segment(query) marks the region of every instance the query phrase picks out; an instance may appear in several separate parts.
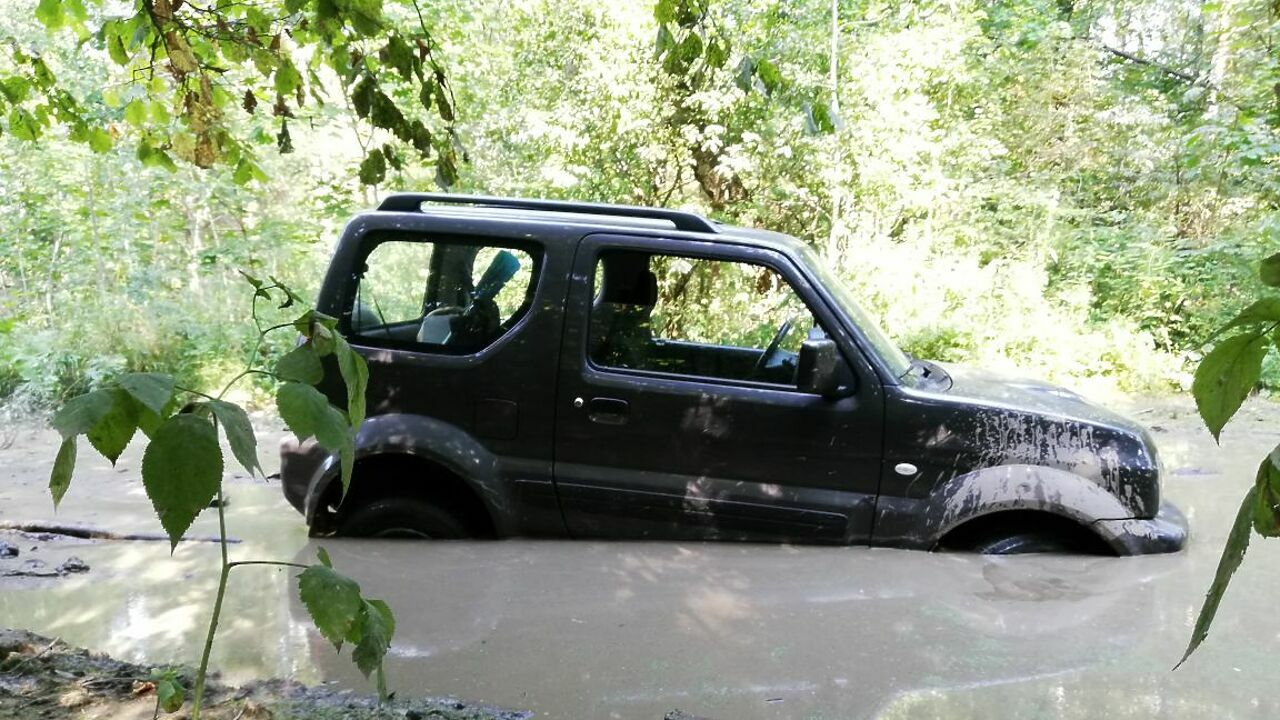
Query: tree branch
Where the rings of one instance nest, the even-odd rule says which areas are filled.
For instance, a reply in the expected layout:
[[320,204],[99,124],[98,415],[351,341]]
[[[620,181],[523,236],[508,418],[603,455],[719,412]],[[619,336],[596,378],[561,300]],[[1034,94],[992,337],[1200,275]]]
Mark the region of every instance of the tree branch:
[[1192,85],[1206,85],[1198,77],[1126,51],[1103,44],[1101,44],[1101,48],[1113,55],[1128,61],[1155,69],[1167,75]]

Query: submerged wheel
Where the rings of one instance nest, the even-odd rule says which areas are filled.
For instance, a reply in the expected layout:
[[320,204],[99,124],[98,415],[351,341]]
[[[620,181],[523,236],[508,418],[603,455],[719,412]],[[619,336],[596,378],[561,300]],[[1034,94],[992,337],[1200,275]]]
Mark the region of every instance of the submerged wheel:
[[980,539],[971,546],[972,551],[980,554],[993,555],[1044,553],[1063,553],[1078,552],[1079,548],[1065,538],[1042,532],[1029,531],[1031,532],[1020,532],[1009,535]]
[[1057,553],[1109,555],[1114,553],[1101,539],[1086,527],[1070,519],[1041,512],[1007,511],[981,517],[953,531],[939,543],[939,549],[993,555],[1044,553]]
[[336,530],[338,535],[352,537],[427,539],[458,539],[471,537],[471,533],[463,521],[448,510],[421,499],[405,497],[386,497],[373,500],[352,510],[339,520]]

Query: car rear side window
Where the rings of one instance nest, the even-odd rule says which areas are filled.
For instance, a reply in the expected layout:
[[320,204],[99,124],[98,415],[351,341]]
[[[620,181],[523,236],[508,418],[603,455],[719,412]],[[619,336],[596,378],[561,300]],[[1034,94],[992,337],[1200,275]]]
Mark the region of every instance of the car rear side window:
[[705,378],[795,386],[799,349],[804,340],[827,337],[804,303],[780,274],[766,266],[734,261],[688,257],[627,250],[607,250],[597,260],[589,340],[589,357],[596,366]]
[[502,337],[527,313],[533,297],[540,257],[523,248],[416,239],[382,239],[368,252],[358,279],[351,315],[351,335],[364,344],[457,355],[476,353]]

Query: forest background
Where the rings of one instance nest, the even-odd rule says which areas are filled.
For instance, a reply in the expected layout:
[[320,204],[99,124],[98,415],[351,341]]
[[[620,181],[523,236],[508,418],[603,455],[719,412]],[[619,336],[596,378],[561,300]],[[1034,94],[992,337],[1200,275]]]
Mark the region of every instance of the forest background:
[[[77,33],[79,2],[8,0],[0,5],[0,400],[11,412],[40,412],[127,370],[171,372],[188,387],[216,386],[238,370],[256,337],[238,269],[279,278],[312,297],[343,222],[390,191],[423,189],[671,206],[797,235],[815,247],[906,350],[923,357],[1019,371],[1063,382],[1093,394],[1184,389],[1212,331],[1262,291],[1256,262],[1280,246],[1280,3],[1257,0],[970,0],[905,2],[792,0],[602,3],[585,0],[440,0],[386,9],[387,23],[430,32],[431,60],[450,88],[415,106],[404,87],[387,91],[416,127],[435,127],[432,143],[368,122],[368,102],[320,69],[281,87],[282,69],[263,70],[278,98],[226,103],[216,122],[245,144],[207,148],[198,113],[155,86],[159,75],[122,56],[110,21]],[[68,124],[42,87],[36,57],[80,115]],[[1280,363],[1270,354],[1261,384],[1280,386]],[[132,15],[132,6],[90,5],[93,15]],[[399,136],[425,152],[405,153]]]

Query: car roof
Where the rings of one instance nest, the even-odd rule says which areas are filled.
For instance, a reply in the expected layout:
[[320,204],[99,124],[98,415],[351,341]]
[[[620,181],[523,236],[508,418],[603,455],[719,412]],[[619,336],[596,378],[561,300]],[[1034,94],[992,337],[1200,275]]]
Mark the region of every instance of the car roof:
[[434,193],[399,193],[388,196],[371,215],[387,213],[410,213],[449,221],[488,222],[509,228],[530,224],[548,224],[578,231],[564,235],[581,237],[583,229],[603,232],[620,231],[641,235],[716,242],[765,248],[789,254],[800,254],[805,247],[803,242],[791,236],[766,230],[724,224],[687,211],[627,205]]

